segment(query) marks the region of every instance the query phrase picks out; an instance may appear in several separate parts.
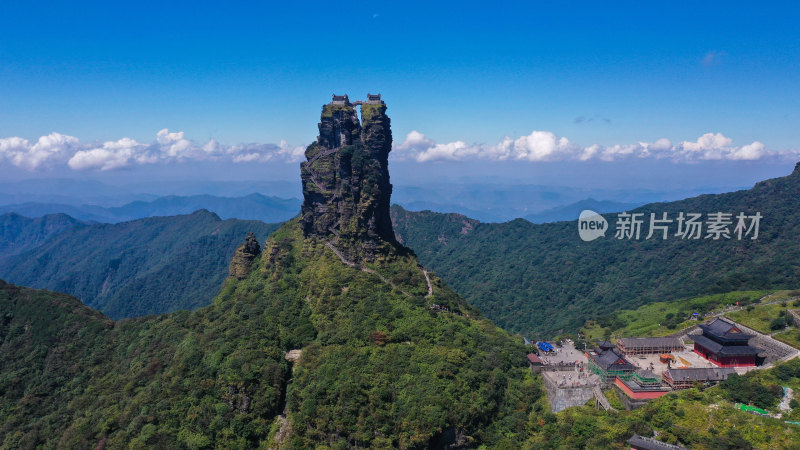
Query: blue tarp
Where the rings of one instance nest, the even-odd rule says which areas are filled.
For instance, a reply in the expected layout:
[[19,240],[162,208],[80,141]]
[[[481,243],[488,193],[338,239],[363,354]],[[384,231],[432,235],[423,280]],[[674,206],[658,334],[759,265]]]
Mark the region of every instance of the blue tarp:
[[538,342],[537,345],[542,351],[549,352],[554,351],[554,347],[550,344],[546,342]]

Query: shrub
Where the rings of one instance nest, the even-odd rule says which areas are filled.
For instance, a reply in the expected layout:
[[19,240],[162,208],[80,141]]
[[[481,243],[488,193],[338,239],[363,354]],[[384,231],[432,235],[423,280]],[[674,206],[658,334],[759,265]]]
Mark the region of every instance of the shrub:
[[787,319],[785,317],[781,316],[780,317],[773,319],[770,324],[770,329],[774,331],[783,329],[784,328],[788,325]]

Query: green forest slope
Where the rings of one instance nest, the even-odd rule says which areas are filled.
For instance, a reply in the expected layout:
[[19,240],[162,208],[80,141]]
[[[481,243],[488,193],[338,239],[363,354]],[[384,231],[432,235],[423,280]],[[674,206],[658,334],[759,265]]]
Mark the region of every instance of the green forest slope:
[[40,246],[49,239],[71,228],[84,226],[83,223],[65,214],[55,214],[34,218],[29,218],[14,213],[0,214],[0,262],[13,256]]
[[[27,245],[28,236],[44,235],[39,229],[50,230],[41,223],[52,223],[56,217],[61,228],[39,239],[41,244],[0,260],[0,278],[16,284],[68,293],[77,297],[89,306],[98,309],[112,318],[133,317],[201,307],[209,304],[225,278],[231,255],[247,231],[253,231],[261,241],[280,225],[234,219],[222,220],[212,212],[201,210],[189,215],[147,218],[118,224],[81,224],[64,215],[47,216],[41,219],[26,219],[14,236],[17,247]],[[2,229],[10,236],[13,228],[2,225]],[[8,221],[17,215],[4,215],[0,218]]]
[[[752,189],[716,195],[706,195],[675,202],[649,204],[633,211],[645,213],[649,221],[650,213],[668,213],[673,220],[680,212],[705,214],[716,212],[762,214],[758,239],[684,240],[673,236],[666,240],[656,239],[645,240],[646,228],[640,240],[619,240],[614,238],[615,214],[604,214],[611,228],[605,237],[586,243],[579,239],[576,221],[535,225],[522,219],[500,224],[483,224],[460,215],[407,211],[398,206],[393,206],[392,215],[398,239],[414,250],[422,263],[435,270],[470,302],[506,330],[545,337],[576,330],[588,319],[619,309],[631,309],[647,303],[738,290],[795,288],[800,274],[800,171],[796,169],[790,176],[758,182]],[[671,232],[675,232],[678,226],[673,222]]]
[[[473,445],[526,440],[530,410],[543,393],[527,367],[524,346],[480,315],[433,276],[433,296],[427,297],[427,283],[413,256],[394,255],[372,266],[373,273],[346,266],[322,243],[304,239],[295,220],[274,234],[244,280],[228,279],[212,305],[198,310],[113,322],[66,295],[0,284],[0,310],[4,311],[0,340],[0,448],[93,448],[101,443],[108,448],[246,448],[280,445],[290,448],[308,448],[317,445],[419,448],[458,442]],[[283,354],[292,349],[304,350],[293,371]],[[448,307],[448,311],[432,311],[432,303]],[[287,408],[288,425],[278,416]]]

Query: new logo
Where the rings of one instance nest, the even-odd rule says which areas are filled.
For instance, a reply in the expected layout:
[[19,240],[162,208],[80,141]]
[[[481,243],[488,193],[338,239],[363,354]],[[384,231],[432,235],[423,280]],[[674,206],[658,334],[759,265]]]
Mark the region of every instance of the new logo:
[[604,237],[608,229],[608,222],[598,213],[591,210],[584,210],[579,214],[578,225],[579,236],[584,242],[592,241],[600,237]]

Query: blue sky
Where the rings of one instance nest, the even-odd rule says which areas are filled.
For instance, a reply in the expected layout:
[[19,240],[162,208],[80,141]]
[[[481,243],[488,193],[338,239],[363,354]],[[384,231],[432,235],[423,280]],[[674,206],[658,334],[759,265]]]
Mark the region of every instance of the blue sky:
[[[471,176],[484,170],[498,177],[509,172],[537,174],[550,161],[599,166],[616,177],[615,160],[656,157],[665,171],[681,172],[682,163],[719,166],[714,160],[732,160],[714,181],[728,186],[770,165],[778,175],[791,167],[800,145],[800,29],[795,25],[799,8],[783,3],[690,2],[655,5],[650,2],[474,2],[319,2],[14,2],[0,3],[0,140],[0,174],[16,177],[135,170],[145,177],[153,166],[222,155],[267,166],[292,163],[286,178],[295,178],[298,149],[314,140],[320,107],[335,92],[358,98],[381,91],[390,108],[399,168],[423,165],[423,173],[438,163]],[[413,130],[418,138],[400,147]],[[239,143],[261,144],[247,150]]]

